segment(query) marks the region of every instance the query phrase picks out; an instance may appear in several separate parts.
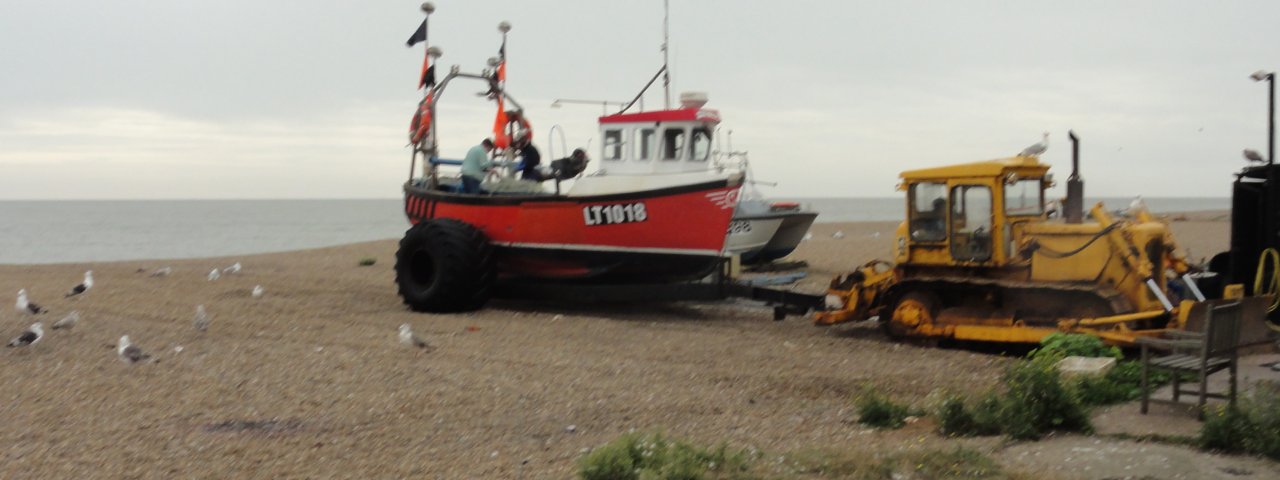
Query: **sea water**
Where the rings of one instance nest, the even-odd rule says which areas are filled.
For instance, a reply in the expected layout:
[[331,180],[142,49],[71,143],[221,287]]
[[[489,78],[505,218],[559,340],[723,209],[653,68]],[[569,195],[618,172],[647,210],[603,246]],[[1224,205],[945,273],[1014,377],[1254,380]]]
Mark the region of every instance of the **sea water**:
[[[224,256],[296,250],[400,237],[408,226],[400,199],[374,199],[370,200],[160,200],[138,201],[0,201],[0,264],[56,263]],[[818,222],[895,221],[902,219],[904,207],[902,198],[789,198],[819,212]],[[1144,200],[1153,212],[1224,210],[1230,208],[1230,198],[1152,198]],[[1102,199],[1111,209],[1127,207],[1131,199]]]

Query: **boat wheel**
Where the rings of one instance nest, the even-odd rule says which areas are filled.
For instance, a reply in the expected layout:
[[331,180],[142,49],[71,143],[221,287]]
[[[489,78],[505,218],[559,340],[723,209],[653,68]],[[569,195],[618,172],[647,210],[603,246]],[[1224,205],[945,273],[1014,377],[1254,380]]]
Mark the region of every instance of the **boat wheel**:
[[436,219],[422,222],[410,228],[402,239],[396,257],[396,279],[403,302],[415,311],[426,312],[449,312],[468,311],[481,308],[489,298],[494,276],[493,248],[483,233],[466,223],[451,219]]

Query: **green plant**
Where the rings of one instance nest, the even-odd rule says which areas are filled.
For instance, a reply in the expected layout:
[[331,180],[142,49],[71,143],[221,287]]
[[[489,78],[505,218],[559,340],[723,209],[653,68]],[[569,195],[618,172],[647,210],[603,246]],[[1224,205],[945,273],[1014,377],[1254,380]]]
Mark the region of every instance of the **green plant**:
[[749,468],[752,457],[747,451],[734,451],[723,445],[710,449],[681,441],[673,441],[659,434],[626,434],[607,444],[597,448],[579,460],[579,476],[585,480],[686,480],[740,478]]
[[1116,347],[1105,345],[1099,338],[1091,335],[1058,333],[1052,333],[1041,340],[1040,347],[1029,354],[1030,359],[1043,358],[1049,356],[1059,359],[1070,356],[1099,357],[1122,359],[1124,354]]
[[1001,433],[1003,421],[1002,416],[1003,405],[1000,397],[994,392],[988,392],[977,404],[973,410],[974,426],[975,426],[974,435],[996,435]]
[[877,428],[885,428],[894,429],[904,427],[906,417],[911,414],[908,406],[897,404],[873,391],[870,391],[861,396],[856,403],[859,415],[859,422],[863,424]]
[[[991,479],[1016,477],[1001,468],[995,461],[978,451],[963,447],[957,447],[949,450],[927,449],[909,449],[886,454],[871,453],[864,449],[824,450],[808,450],[790,454],[786,458],[786,466],[790,468],[790,473],[800,474],[802,478],[863,479],[916,478],[942,478]],[[782,478],[798,478],[794,476],[783,476]]]
[[1052,430],[1090,432],[1091,428],[1086,412],[1072,393],[1063,384],[1054,359],[1050,357],[1041,357],[1014,365],[1005,373],[1006,396],[1002,407],[1004,432],[1014,439],[1035,439]]
[[579,461],[579,473],[581,478],[585,480],[634,480],[639,478],[634,463],[633,443],[615,441],[593,450]]
[[1250,395],[1240,399],[1238,405],[1212,408],[1206,412],[1206,418],[1201,430],[1199,441],[1201,448],[1263,455],[1280,461],[1280,388],[1274,385],[1258,384]]
[[370,266],[374,265],[377,261],[375,257],[365,257],[360,259],[358,265],[361,266]]
[[1001,407],[1000,397],[993,393],[985,395],[971,410],[965,403],[963,399],[953,396],[944,400],[937,413],[938,422],[941,433],[950,436],[974,436],[995,435],[1001,433],[1000,415]]
[[1254,426],[1246,414],[1235,406],[1212,408],[1210,412],[1206,412],[1206,417],[1201,429],[1200,444],[1202,448],[1235,452],[1248,452],[1248,439],[1254,436]]
[[904,455],[902,459],[914,470],[915,477],[922,478],[971,478],[975,479],[996,478],[1004,476],[999,465],[992,459],[973,449],[958,446],[950,450],[920,452],[915,455]]

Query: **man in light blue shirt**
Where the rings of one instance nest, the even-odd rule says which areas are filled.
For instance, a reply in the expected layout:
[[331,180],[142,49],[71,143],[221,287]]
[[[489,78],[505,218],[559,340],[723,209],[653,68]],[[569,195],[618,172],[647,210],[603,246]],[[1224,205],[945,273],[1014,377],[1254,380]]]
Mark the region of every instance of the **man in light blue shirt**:
[[487,170],[495,164],[489,160],[489,153],[494,149],[494,143],[486,137],[481,144],[471,148],[467,153],[461,165],[462,183],[462,193],[476,194],[481,193],[480,184]]

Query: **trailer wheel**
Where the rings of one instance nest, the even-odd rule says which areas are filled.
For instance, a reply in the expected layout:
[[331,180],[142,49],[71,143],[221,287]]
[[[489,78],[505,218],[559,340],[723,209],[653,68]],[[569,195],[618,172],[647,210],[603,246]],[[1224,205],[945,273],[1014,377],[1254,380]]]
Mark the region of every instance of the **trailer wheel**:
[[493,248],[484,234],[468,224],[452,219],[436,219],[422,222],[410,228],[402,239],[396,257],[395,270],[399,293],[405,304],[415,311],[436,313],[469,311],[481,308],[489,298],[495,274]]
[[895,340],[901,340],[908,336],[908,333],[922,326],[934,323],[938,314],[940,302],[936,295],[927,291],[918,290],[905,293],[895,302],[889,319],[882,322],[886,335]]

